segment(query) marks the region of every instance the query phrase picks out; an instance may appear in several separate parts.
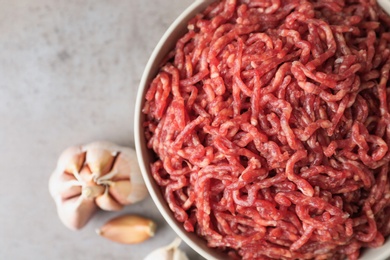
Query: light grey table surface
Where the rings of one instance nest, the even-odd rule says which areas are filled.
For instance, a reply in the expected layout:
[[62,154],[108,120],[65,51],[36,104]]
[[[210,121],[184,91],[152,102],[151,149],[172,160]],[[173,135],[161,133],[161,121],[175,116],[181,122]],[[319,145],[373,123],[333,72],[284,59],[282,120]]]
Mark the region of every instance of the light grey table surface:
[[[86,143],[97,140],[106,140],[129,146],[134,146],[133,127],[133,115],[137,89],[145,65],[155,45],[171,23],[193,0],[157,0],[153,1],[135,0],[57,0],[0,0],[0,186],[0,259],[18,260],[23,259],[142,259],[151,250],[169,243],[174,239],[175,234],[161,216],[150,198],[119,213],[98,213],[82,231],[74,232],[66,229],[58,219],[54,203],[48,193],[48,179],[62,150],[71,145]],[[154,219],[158,225],[156,236],[144,243],[134,246],[115,244],[96,235],[94,230],[111,218],[126,212],[140,214]],[[192,259],[202,259],[193,251],[183,244],[183,248]]]

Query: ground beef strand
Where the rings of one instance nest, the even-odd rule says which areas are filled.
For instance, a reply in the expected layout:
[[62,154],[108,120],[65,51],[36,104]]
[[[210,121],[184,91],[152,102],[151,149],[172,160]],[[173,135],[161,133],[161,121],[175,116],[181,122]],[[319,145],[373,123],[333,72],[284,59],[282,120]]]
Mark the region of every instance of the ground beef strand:
[[153,149],[157,159],[151,164],[151,171],[175,217],[188,232],[194,232],[207,241],[209,247],[214,247],[228,254],[231,258],[250,259],[357,259],[363,247],[380,247],[390,232],[390,197],[389,166],[390,120],[389,107],[390,35],[389,31],[390,19],[373,0],[320,0],[316,1],[294,0],[223,0],[212,4],[202,13],[195,16],[188,24],[188,32],[178,40],[175,48],[167,57],[145,95],[145,131],[149,149]]

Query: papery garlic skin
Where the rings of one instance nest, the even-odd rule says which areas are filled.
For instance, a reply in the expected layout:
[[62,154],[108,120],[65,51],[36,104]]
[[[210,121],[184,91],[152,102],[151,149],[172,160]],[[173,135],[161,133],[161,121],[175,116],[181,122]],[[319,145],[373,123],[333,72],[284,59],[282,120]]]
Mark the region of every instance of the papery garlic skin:
[[76,230],[82,228],[87,222],[97,209],[112,211],[119,211],[125,206],[139,201],[145,198],[148,194],[147,189],[144,183],[138,163],[135,151],[130,148],[124,147],[108,142],[94,142],[86,145],[70,147],[63,152],[59,158],[56,169],[51,176],[49,182],[49,190],[51,195],[55,201],[60,219],[68,228]]
[[172,243],[167,246],[159,248],[153,251],[143,259],[146,260],[188,260],[188,258],[186,254],[181,250],[179,248],[180,242],[181,244],[181,240],[180,238],[176,238]]
[[122,209],[124,207],[123,204],[118,203],[108,192],[108,188],[106,186],[105,192],[95,198],[95,201],[99,208],[106,211],[118,211]]
[[85,199],[81,197],[74,197],[73,199],[67,200],[62,203],[62,206],[57,208],[60,219],[68,228],[73,230],[77,230],[83,227],[89,221],[93,214],[97,209],[97,208],[93,200],[89,199]]

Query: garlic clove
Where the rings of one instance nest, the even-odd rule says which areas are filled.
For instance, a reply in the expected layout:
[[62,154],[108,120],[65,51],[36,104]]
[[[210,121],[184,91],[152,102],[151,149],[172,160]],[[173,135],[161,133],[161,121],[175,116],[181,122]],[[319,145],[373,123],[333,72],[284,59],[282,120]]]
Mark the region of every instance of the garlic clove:
[[54,172],[51,176],[49,180],[49,191],[52,197],[55,199],[58,197],[61,200],[77,196],[77,195],[81,194],[81,185],[74,177],[74,176],[66,173],[56,172]]
[[129,174],[134,171],[137,173],[139,172],[140,174],[140,169],[138,163],[137,156],[135,150],[127,147],[123,147],[117,157],[114,165],[112,171],[116,171],[116,175],[111,179],[114,180],[119,180],[128,179],[130,178]]
[[142,176],[141,170],[139,166],[137,158],[137,154],[134,150],[129,148],[125,148],[122,153],[126,159],[132,166],[132,168],[130,172],[130,181],[132,185],[132,192],[129,198],[128,199],[133,203],[137,202],[144,199],[148,194],[148,190],[146,187],[144,180]]
[[95,201],[98,206],[103,210],[110,211],[117,211],[121,210],[124,206],[114,200],[108,192],[108,188],[105,188],[105,192],[101,195],[96,197]]
[[[117,157],[114,166],[113,164],[112,172],[115,172],[115,174],[112,178],[113,181],[120,180],[125,180],[130,178],[130,172],[133,170],[134,166],[131,160],[129,160],[129,156],[126,156],[127,150],[125,154],[124,152],[119,153]],[[137,166],[135,167],[138,167],[138,163]]]
[[58,170],[62,172],[72,173],[77,172],[80,170],[84,162],[85,158],[85,152],[78,146],[72,146],[63,151],[58,160],[57,167]]
[[[89,152],[90,153],[89,157],[90,158],[86,160],[88,165],[93,165],[91,168],[92,172],[96,175],[96,178],[106,174],[112,167],[112,161],[110,160],[114,160],[118,153],[122,148],[122,147],[115,144],[111,142],[105,141],[98,141],[83,145],[82,150],[88,153]],[[106,166],[106,169],[101,169],[100,175],[99,176],[98,169],[100,168],[98,163],[95,161],[106,161],[105,165],[106,164],[110,164]],[[99,151],[103,153],[99,155],[97,154],[95,152],[99,153]]]
[[117,201],[121,204],[123,205],[127,205],[131,203],[128,198],[132,193],[132,185],[130,181],[126,180],[124,180],[120,181],[112,182],[108,190],[109,194]]
[[104,224],[97,232],[100,235],[105,238],[118,243],[127,244],[135,244],[140,243],[154,236],[156,228],[156,224],[152,220],[138,216],[134,215],[124,215],[113,219]]
[[85,226],[96,210],[97,209],[96,205],[93,200],[89,199],[85,199],[79,196],[57,203],[57,209],[60,220],[62,221],[64,225],[73,230],[78,230]]
[[153,251],[143,259],[146,260],[153,260],[157,259],[162,260],[188,260],[188,258],[186,254],[181,250],[179,248],[180,242],[181,244],[181,240],[180,238],[176,238],[172,243],[167,246],[159,248]]
[[78,174],[82,182],[86,185],[96,185],[94,179],[93,181],[93,176],[91,171],[87,165],[86,165],[84,166],[83,166]]
[[118,156],[113,167],[112,171],[117,173],[112,179],[113,181],[130,179],[131,187],[131,192],[126,200],[130,203],[135,203],[142,200],[147,196],[148,196],[148,192],[142,176],[140,168],[138,163],[137,156],[135,150],[128,148],[122,148],[122,152]]
[[85,162],[88,166],[93,175],[94,178],[96,179],[103,175],[107,174],[111,169],[115,158],[112,153],[108,150],[97,147],[92,147],[86,151],[86,158]]

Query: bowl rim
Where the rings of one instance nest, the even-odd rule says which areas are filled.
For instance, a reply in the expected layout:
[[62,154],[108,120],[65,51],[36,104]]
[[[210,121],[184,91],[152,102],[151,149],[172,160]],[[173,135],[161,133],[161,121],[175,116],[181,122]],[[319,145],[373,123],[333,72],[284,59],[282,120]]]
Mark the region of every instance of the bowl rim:
[[[144,104],[144,97],[148,88],[148,84],[157,73],[160,63],[170,50],[172,50],[176,41],[187,31],[187,22],[197,14],[205,9],[209,5],[217,0],[195,0],[192,4],[187,7],[174,21],[168,28],[162,36],[155,47],[144,69],[139,85],[136,98],[134,121],[134,137],[137,156],[142,175],[150,195],[158,210],[165,220],[178,236],[188,245],[203,257],[210,260],[219,259],[227,259],[226,255],[219,252],[215,249],[206,246],[206,242],[194,233],[190,233],[184,230],[183,225],[174,218],[173,214],[162,195],[150,172],[148,159],[150,152],[146,146],[145,137],[143,130],[143,117],[142,108]],[[390,255],[390,237],[388,237],[384,244],[378,248],[364,250],[358,260],[386,260]]]

